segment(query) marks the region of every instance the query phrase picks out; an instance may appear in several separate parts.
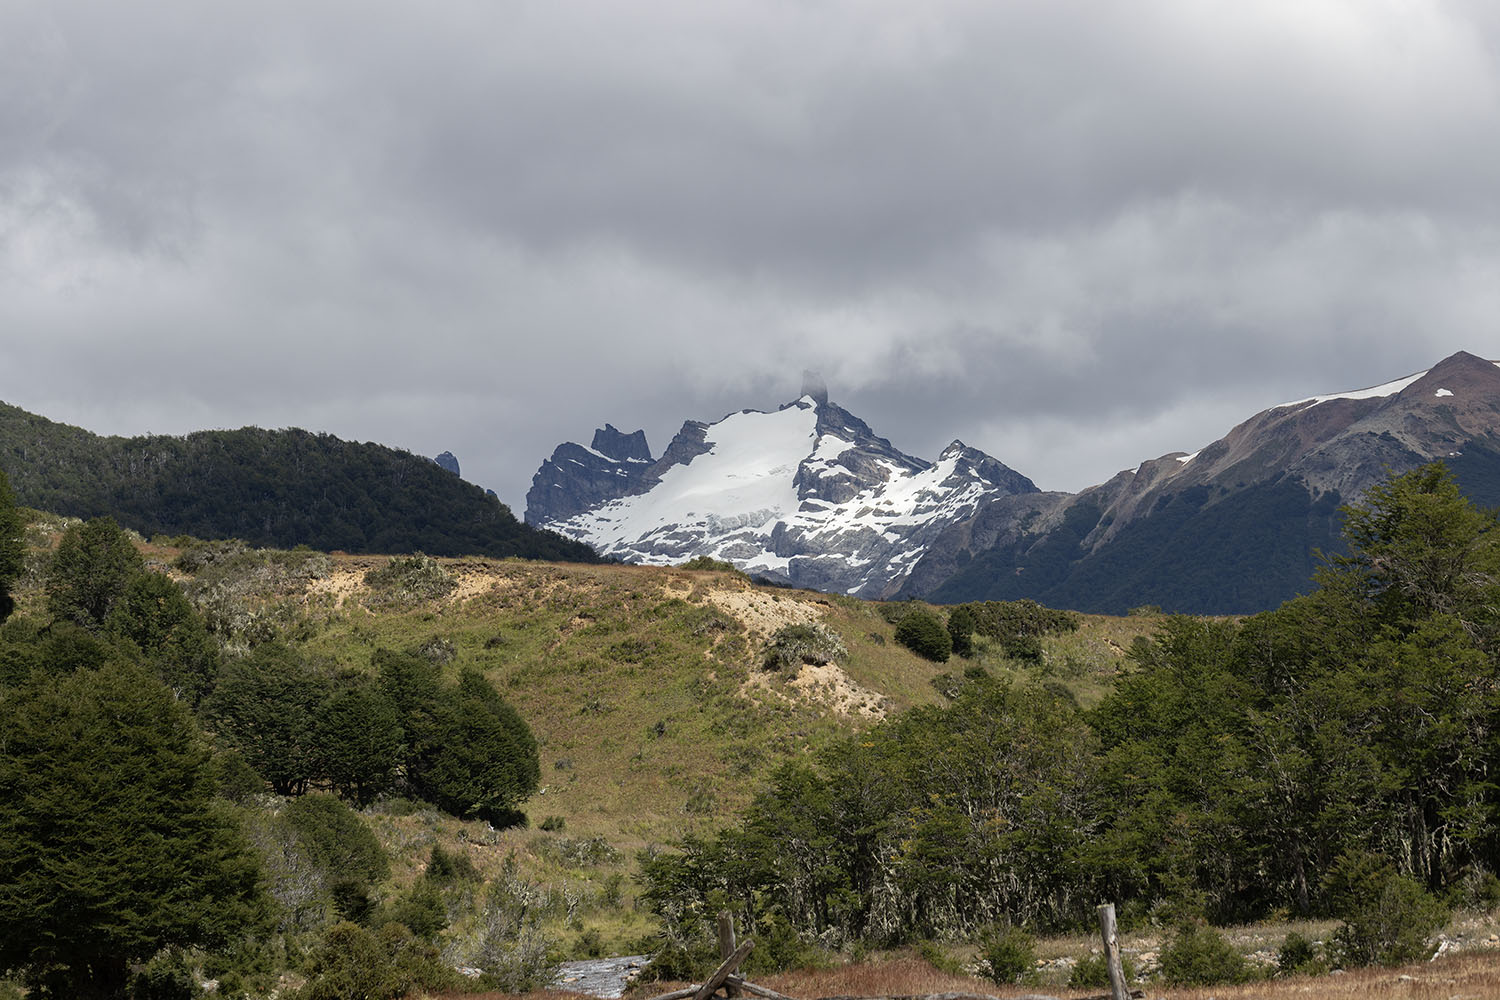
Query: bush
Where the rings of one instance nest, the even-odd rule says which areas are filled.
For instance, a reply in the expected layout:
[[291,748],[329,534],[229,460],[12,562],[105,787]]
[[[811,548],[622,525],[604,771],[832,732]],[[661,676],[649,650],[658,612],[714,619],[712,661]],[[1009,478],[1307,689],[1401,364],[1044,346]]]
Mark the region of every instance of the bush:
[[1327,963],[1319,953],[1319,949],[1315,943],[1297,932],[1292,932],[1287,935],[1277,955],[1277,974],[1284,976],[1304,974],[1311,975],[1327,973]]
[[1350,968],[1372,965],[1393,966],[1427,960],[1435,951],[1434,935],[1448,920],[1448,910],[1411,877],[1399,874],[1379,856],[1351,852],[1341,856],[1328,876],[1328,885],[1336,913],[1345,923],[1336,930],[1329,946],[1329,959],[1338,967]]
[[421,553],[412,555],[394,557],[385,566],[368,571],[363,582],[373,592],[370,603],[376,606],[412,607],[423,602],[444,597],[457,587],[457,582],[447,570],[433,558]]
[[284,814],[308,854],[335,878],[347,878],[366,883],[377,883],[389,875],[389,863],[384,850],[375,835],[357,814],[335,797],[323,794],[309,794],[287,803]]
[[944,623],[933,613],[924,609],[913,609],[906,614],[896,626],[895,637],[899,643],[923,658],[939,663],[948,661],[953,649],[952,640]]
[[848,656],[840,635],[825,626],[815,623],[785,626],[777,631],[766,647],[763,662],[765,669],[773,671],[798,669],[804,663],[818,665],[841,662]]
[[[1078,959],[1070,973],[1067,986],[1071,989],[1092,989],[1109,987],[1108,964],[1105,955],[1101,952],[1088,954]],[[1136,969],[1129,957],[1122,955],[1122,971],[1127,982],[1136,979]]]
[[1252,971],[1246,959],[1216,931],[1205,924],[1196,923],[1183,925],[1161,955],[1161,965],[1163,977],[1169,985],[1202,986],[1243,983],[1252,978]]
[[347,921],[329,927],[306,967],[308,982],[294,996],[299,1000],[345,1000],[354,996],[370,1000],[396,1000],[415,989],[438,990],[457,986],[458,974],[444,966],[431,946],[415,939],[405,927],[389,923],[375,933]]
[[1036,958],[1033,936],[1014,926],[1005,926],[985,932],[980,941],[980,971],[993,982],[999,985],[1015,984],[1034,967]]

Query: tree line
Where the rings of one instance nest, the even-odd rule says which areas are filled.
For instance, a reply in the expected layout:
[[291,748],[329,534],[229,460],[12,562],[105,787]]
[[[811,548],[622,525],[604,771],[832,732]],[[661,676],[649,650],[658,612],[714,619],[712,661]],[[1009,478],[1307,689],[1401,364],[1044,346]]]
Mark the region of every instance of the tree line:
[[103,437],[0,403],[0,457],[21,503],[34,508],[82,518],[111,517],[148,536],[185,534],[203,538],[240,538],[253,545],[366,553],[425,552],[442,556],[478,555],[589,562],[599,558],[587,545],[521,523],[503,503],[423,457],[375,444],[350,442],[297,429],[206,431],[181,436]]

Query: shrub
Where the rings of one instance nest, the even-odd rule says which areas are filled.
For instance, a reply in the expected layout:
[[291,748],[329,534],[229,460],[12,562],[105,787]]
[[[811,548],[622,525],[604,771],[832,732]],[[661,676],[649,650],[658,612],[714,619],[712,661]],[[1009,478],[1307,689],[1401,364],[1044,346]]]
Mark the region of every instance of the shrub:
[[1252,972],[1245,958],[1219,933],[1204,923],[1184,924],[1161,954],[1161,966],[1164,979],[1169,985],[1198,986],[1243,983],[1252,978]]
[[566,826],[566,821],[564,817],[557,815],[549,815],[540,823],[540,829],[547,832],[560,832],[564,830]]
[[847,651],[839,634],[821,624],[814,623],[784,626],[776,632],[766,647],[763,662],[765,669],[773,671],[796,669],[805,663],[816,665],[841,662],[847,657]]
[[898,642],[919,656],[934,662],[947,662],[952,652],[952,640],[943,622],[933,613],[924,609],[913,609],[906,614],[896,626],[895,637]]
[[1019,928],[1008,925],[985,932],[980,941],[980,971],[993,982],[999,985],[1015,984],[1034,967],[1036,957],[1033,936]]
[[399,607],[410,607],[423,602],[443,597],[456,588],[457,583],[450,573],[432,557],[419,553],[413,555],[394,557],[385,566],[369,571],[363,581],[373,592],[371,603],[375,605],[391,605]]
[[335,878],[349,878],[368,883],[379,882],[389,874],[389,862],[377,838],[359,816],[335,797],[323,794],[309,794],[288,802],[284,815],[296,832],[304,850]]
[[[1069,974],[1068,985],[1069,989],[1088,989],[1105,988],[1109,986],[1108,964],[1105,955],[1100,951],[1080,957]],[[1127,982],[1136,979],[1136,969],[1129,957],[1122,955],[1122,971]]]
[[433,844],[424,877],[435,884],[444,886],[456,883],[469,883],[481,881],[482,877],[464,849],[451,852],[444,850],[441,845]]
[[457,974],[443,965],[433,947],[415,939],[405,927],[390,923],[374,933],[347,921],[330,926],[306,967],[308,982],[294,996],[299,1000],[344,1000],[353,996],[372,1000],[396,1000],[415,989],[438,990],[457,986]]
[[1429,959],[1435,951],[1434,934],[1448,919],[1447,909],[1411,877],[1399,874],[1379,856],[1349,852],[1338,859],[1327,880],[1336,915],[1344,920],[1329,943],[1330,960],[1339,967],[1358,967],[1372,965],[1394,966]]
[[1317,944],[1297,932],[1292,932],[1287,935],[1277,955],[1277,973],[1284,976],[1302,974],[1321,974],[1327,971],[1327,964],[1320,954]]

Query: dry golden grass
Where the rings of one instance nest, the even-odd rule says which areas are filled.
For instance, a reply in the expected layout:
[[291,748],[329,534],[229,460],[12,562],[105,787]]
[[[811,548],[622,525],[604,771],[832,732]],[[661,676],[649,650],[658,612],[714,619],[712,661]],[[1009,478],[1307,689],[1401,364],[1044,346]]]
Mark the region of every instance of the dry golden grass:
[[[1399,969],[1373,969],[1329,976],[1288,978],[1244,985],[1189,988],[1145,987],[1145,997],[1167,1000],[1295,1000],[1341,1000],[1489,1000],[1500,997],[1500,952],[1486,951],[1447,956],[1429,963]],[[830,970],[792,972],[757,979],[761,984],[800,1000],[836,996],[880,997],[911,996],[949,992],[985,994],[1003,998],[1037,995],[1054,996],[1062,1000],[1099,995],[1100,990],[1071,990],[1046,987],[997,987],[983,980],[943,974],[918,958],[904,957],[886,961],[862,963]],[[525,1000],[557,1000],[580,996],[573,993],[545,991],[525,995]],[[653,984],[636,992],[639,997],[649,997],[686,984]],[[500,1000],[508,995],[491,993],[445,995],[470,1000]]]

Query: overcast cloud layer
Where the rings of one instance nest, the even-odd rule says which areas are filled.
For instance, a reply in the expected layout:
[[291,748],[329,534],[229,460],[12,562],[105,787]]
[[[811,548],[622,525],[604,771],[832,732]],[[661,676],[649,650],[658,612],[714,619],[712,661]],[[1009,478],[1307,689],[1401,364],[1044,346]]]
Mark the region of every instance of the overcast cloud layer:
[[903,449],[931,459],[953,437],[986,450],[1048,489],[1077,490],[1167,451],[1195,451],[1253,412],[1288,399],[1389,381],[1461,350],[1500,358],[1500,8],[1491,2],[1344,2],[776,0],[685,2],[434,0],[421,4],[0,1],[0,399],[102,433],[184,432],[207,427],[298,426],[460,459],[466,478],[497,490],[520,514],[533,471],[561,440],[588,441],[595,426],[643,427],[658,454],[683,420],[781,404],[797,394],[803,367],[821,370],[838,400]]

